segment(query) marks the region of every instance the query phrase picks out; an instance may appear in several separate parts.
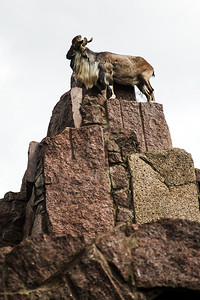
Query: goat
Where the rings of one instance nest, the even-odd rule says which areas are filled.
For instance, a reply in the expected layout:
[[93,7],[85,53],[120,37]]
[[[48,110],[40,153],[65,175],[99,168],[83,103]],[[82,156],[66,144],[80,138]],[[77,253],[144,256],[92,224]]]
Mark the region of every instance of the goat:
[[154,102],[155,100],[153,92],[154,90],[149,81],[152,76],[154,76],[154,69],[144,58],[136,56],[121,55],[108,52],[94,52],[85,46],[93,40],[93,37],[89,40],[86,38],[82,39],[81,35],[74,37],[70,48],[66,55],[67,59],[71,60],[70,65],[73,71],[73,76],[76,80],[80,80],[85,85],[87,89],[97,86],[105,98],[107,97],[107,88],[111,90],[111,95],[110,99],[116,98],[114,91],[113,84],[115,82],[124,85],[132,86],[136,85],[141,92],[146,96],[148,102]]

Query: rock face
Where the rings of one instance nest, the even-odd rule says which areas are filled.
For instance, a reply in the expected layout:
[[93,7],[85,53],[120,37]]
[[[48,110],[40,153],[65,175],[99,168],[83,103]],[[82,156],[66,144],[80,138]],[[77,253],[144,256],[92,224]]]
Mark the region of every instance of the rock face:
[[9,245],[9,246],[13,246],[18,243],[23,239],[23,231],[25,216],[25,209],[27,204],[27,200],[26,193],[24,192],[15,193],[11,192],[7,192],[9,193],[6,193],[3,199],[0,199],[0,246],[3,247]]
[[135,219],[137,224],[145,223],[162,218],[186,218],[186,219],[200,222],[199,207],[195,171],[191,155],[180,149],[172,149],[168,150],[162,150],[155,152],[148,152],[144,154],[132,154],[129,158],[129,163],[131,171],[133,197],[135,212]]
[[118,98],[106,100],[94,89],[87,91],[81,84],[75,86],[61,97],[52,114],[48,129],[47,136],[41,143],[31,142],[29,147],[27,168],[22,183],[21,191],[17,193],[8,192],[0,202],[0,299],[135,299],[139,300],[152,299],[199,299],[200,283],[199,279],[200,221],[199,207],[200,191],[200,171],[194,168],[191,155],[181,149],[172,148],[170,133],[164,115],[162,105],[157,103],[139,103],[135,101],[134,89],[118,85],[114,87]]
[[[140,103],[133,101],[122,99],[110,99],[106,101],[101,95],[91,97],[87,94],[81,98],[81,88],[74,87],[70,92],[63,95],[54,109],[49,126],[47,136],[51,137],[60,133],[66,127],[74,127],[74,124],[81,124],[80,118],[82,121],[82,125],[100,124],[108,127],[109,138],[114,138],[115,135],[125,138],[130,138],[134,134],[140,152],[151,151],[159,149],[164,149],[172,147],[171,139],[168,127],[164,115],[162,105],[157,103],[153,104],[149,103]],[[81,113],[72,111],[72,107],[80,108],[78,107],[80,106]],[[71,111],[70,116],[63,113]]]
[[110,195],[110,190],[108,166],[108,161],[106,157],[102,127],[94,125],[84,127],[77,129],[71,128],[67,128],[60,134],[51,139],[48,138],[43,141],[44,153],[44,178],[46,189],[46,206],[51,226],[50,231],[57,235],[63,235],[68,233],[74,235],[79,235],[83,234],[89,238],[94,238],[95,234],[103,232],[110,229],[114,226],[113,211],[113,202]]
[[2,266],[0,276],[1,283],[0,295],[14,299],[124,299],[199,299],[200,281],[199,273],[200,257],[200,223],[183,220],[177,220],[163,219],[159,221],[141,225],[122,224],[101,235],[89,246],[82,240],[67,235],[63,237],[53,237],[49,235],[39,235],[27,238],[18,245],[1,253],[1,260]]
[[[199,271],[195,268],[193,264],[199,264],[198,259],[198,253],[200,246],[199,223],[180,220],[174,220],[172,221],[168,219],[149,224],[139,227],[137,234],[137,246],[132,250],[135,279],[138,287],[152,288],[158,286],[162,286],[179,287],[199,290]],[[148,246],[152,244],[152,248]]]

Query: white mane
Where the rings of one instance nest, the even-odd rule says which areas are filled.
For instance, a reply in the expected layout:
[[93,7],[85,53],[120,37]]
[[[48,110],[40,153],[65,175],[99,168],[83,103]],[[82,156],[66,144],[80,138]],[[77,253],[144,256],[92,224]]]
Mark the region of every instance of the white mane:
[[99,74],[99,70],[98,65],[100,64],[96,61],[92,62],[90,62],[88,58],[82,57],[82,55],[78,52],[76,52],[75,59],[75,72],[73,76],[77,79],[78,79],[85,84],[86,88],[91,88],[97,84],[97,82]]

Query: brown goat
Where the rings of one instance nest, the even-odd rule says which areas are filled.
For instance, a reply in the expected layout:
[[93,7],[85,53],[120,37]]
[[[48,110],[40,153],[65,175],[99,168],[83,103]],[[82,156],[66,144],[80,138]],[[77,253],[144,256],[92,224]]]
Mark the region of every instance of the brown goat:
[[121,55],[108,52],[101,52],[97,53],[90,50],[89,48],[85,47],[93,39],[87,40],[87,38],[82,39],[81,35],[78,35],[72,40],[72,44],[66,56],[67,59],[72,60],[70,65],[73,70],[73,77],[81,81],[85,85],[87,89],[97,85],[105,99],[107,96],[107,87],[111,90],[111,98],[116,98],[113,87],[113,82],[115,82],[124,85],[132,86],[136,85],[139,89],[146,97],[148,102],[155,102],[153,91],[154,91],[149,81],[152,76],[154,76],[154,69],[144,58],[136,56]]

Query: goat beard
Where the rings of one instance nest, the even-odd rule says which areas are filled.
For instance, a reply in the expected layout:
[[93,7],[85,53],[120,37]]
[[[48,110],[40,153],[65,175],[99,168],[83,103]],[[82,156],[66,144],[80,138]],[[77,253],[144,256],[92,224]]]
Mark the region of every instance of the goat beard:
[[92,88],[92,87],[97,85],[97,83],[99,75],[99,71],[98,62],[91,63],[87,58],[83,57],[82,56],[80,53],[77,53],[75,59],[75,68],[73,76],[76,80],[81,80],[79,81],[83,82],[87,89]]

